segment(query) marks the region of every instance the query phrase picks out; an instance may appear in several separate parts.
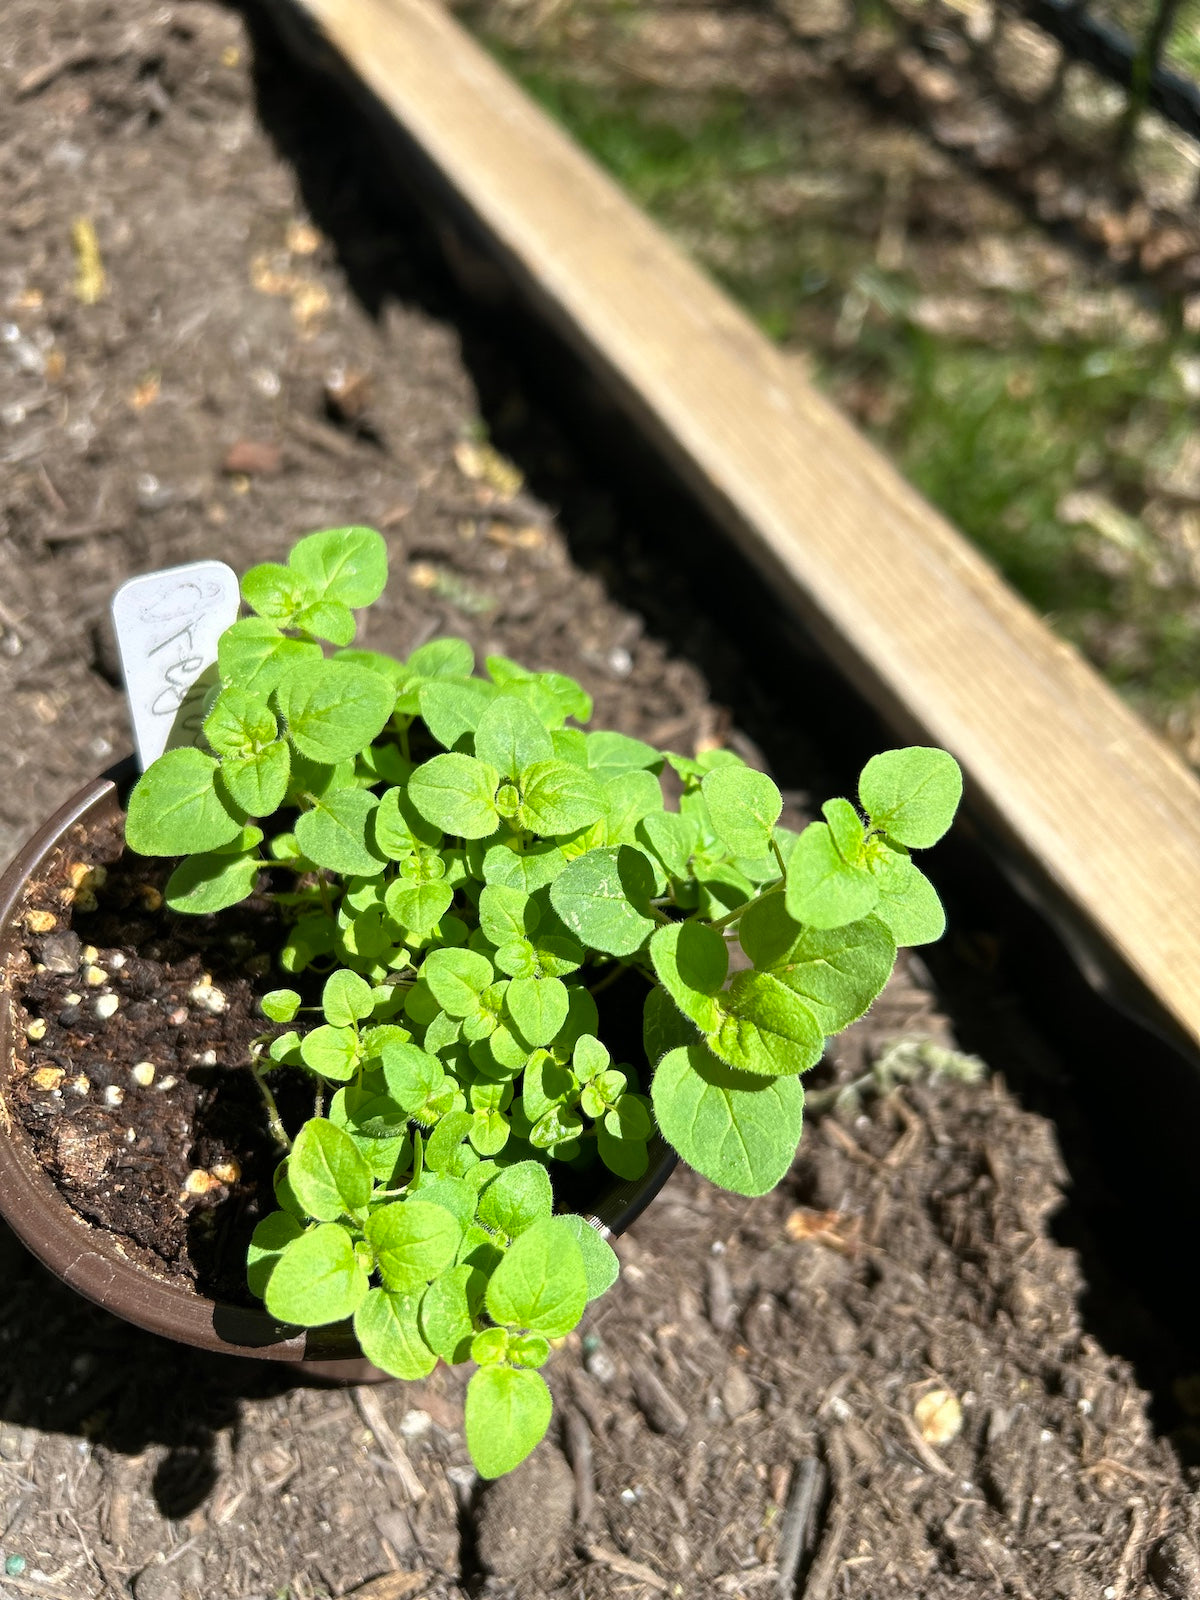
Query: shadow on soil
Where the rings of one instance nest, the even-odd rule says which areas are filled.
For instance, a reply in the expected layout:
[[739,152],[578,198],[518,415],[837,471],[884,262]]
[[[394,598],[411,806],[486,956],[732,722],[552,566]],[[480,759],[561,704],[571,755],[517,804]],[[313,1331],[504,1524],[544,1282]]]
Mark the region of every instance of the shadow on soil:
[[[303,37],[279,38],[267,10],[244,6],[255,40],[260,118],[296,173],[315,222],[334,243],[355,294],[375,314],[391,298],[416,302],[457,327],[492,440],[521,466],[536,494],[556,509],[576,562],[601,576],[613,596],[645,617],[651,631],[704,670],[714,695],[761,753],[786,792],[847,792],[865,756],[894,740],[712,524],[545,325],[502,298],[504,278],[453,234],[454,205],[368,99],[307,66],[329,66]],[[938,873],[955,934],[928,956],[965,1048],[980,1052],[1032,1108],[1055,1120],[1070,1179],[1055,1226],[1060,1241],[1079,1251],[1089,1286],[1083,1309],[1089,1331],[1110,1351],[1130,1359],[1153,1396],[1156,1423],[1186,1445],[1174,1385],[1200,1363],[1193,1352],[1200,1286],[1180,1265],[1178,1242],[1200,1226],[1200,1166],[1193,1158],[1200,1113],[1200,1070],[1153,1034],[1097,997],[1044,920],[1013,892],[996,867],[992,843],[964,823],[939,851]]]
[[[446,267],[442,244],[417,205],[400,193],[375,126],[340,88],[297,67],[259,7],[245,8],[255,43],[260,118],[296,172],[314,222],[335,244],[353,292],[374,315],[391,299],[416,303],[457,327],[493,441],[520,464],[537,495],[556,508],[574,556],[675,651],[697,663],[785,790],[818,797],[851,788],[862,759],[891,738],[690,499],[543,327],[511,305],[485,306],[459,289]],[[1200,1166],[1193,1158],[1200,1113],[1200,1071],[1094,997],[1046,926],[1007,887],[978,838],[964,825],[940,851],[937,872],[956,934],[929,957],[964,1048],[980,1052],[1031,1107],[1055,1120],[1071,1181],[1055,1225],[1060,1241],[1079,1250],[1089,1286],[1083,1309],[1088,1329],[1105,1348],[1134,1362],[1164,1431],[1181,1424],[1172,1385],[1200,1362],[1189,1353],[1200,1306],[1200,1285],[1181,1266],[1179,1242],[1200,1228]],[[281,1395],[295,1380],[279,1368],[192,1351],[138,1332],[90,1306],[32,1265],[6,1233],[0,1239],[9,1297],[3,1421],[81,1435],[121,1453],[166,1446],[154,1489],[162,1511],[180,1517],[202,1502],[216,1478],[215,1435],[238,1424],[239,1401]]]

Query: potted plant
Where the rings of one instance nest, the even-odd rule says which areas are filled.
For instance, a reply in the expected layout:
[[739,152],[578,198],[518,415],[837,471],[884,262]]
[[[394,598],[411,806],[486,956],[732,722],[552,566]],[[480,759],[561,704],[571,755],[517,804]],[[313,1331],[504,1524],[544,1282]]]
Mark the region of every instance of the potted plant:
[[[466,1440],[484,1477],[515,1467],[546,1433],[552,1401],[538,1368],[618,1273],[605,1233],[658,1189],[677,1154],[713,1181],[742,1195],[763,1194],[787,1172],[802,1130],[802,1073],[820,1059],[826,1038],[862,1016],[890,976],[898,948],[939,937],[944,919],[935,891],[909,857],[950,826],[962,781],[950,755],[924,747],[878,754],[862,772],[857,805],[838,797],[800,834],[780,827],[781,797],[771,780],[726,750],[679,757],[613,731],[584,732],[592,703],[574,680],[489,656],[482,677],[464,640],[434,639],[403,661],[353,646],[356,610],[377,600],[386,582],[386,548],[378,533],[353,527],[302,538],[285,564],[254,567],[241,581],[250,614],[222,634],[204,746],[169,749],[133,784],[118,845],[125,899],[163,940],[192,928],[236,954],[252,911],[272,943],[245,962],[258,1020],[224,1034],[238,1100],[243,1149],[187,1176],[180,1201],[222,1200],[256,1160],[274,1199],[235,1248],[250,1291],[240,1305],[181,1290],[190,1320],[163,1318],[161,1282],[122,1252],[30,1218],[51,1187],[15,1107],[70,1094],[71,1004],[47,1021],[44,994],[82,1006],[87,984],[102,992],[91,1010],[115,1016],[121,991],[98,949],[82,949],[70,996],[46,989],[49,946],[69,921],[86,934],[111,891],[83,847],[121,817],[112,784],[85,793],[22,860],[9,886],[10,1040],[0,1116],[0,1205],[21,1234],[71,1282],[89,1250],[103,1259],[83,1288],[144,1325],[214,1347],[326,1358],[360,1352],[387,1374],[417,1379],[441,1360],[478,1363],[466,1393]],[[229,996],[203,972],[187,993],[203,1017],[229,1016]]]

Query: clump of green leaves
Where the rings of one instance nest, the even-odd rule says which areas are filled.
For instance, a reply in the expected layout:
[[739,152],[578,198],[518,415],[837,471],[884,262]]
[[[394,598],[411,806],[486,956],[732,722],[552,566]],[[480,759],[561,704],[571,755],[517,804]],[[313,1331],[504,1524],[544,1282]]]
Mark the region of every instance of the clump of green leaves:
[[[613,731],[584,732],[592,702],[575,681],[491,655],[480,677],[464,640],[434,639],[403,661],[354,647],[354,610],[378,599],[387,578],[384,541],[370,529],[350,528],[309,535],[282,565],[256,566],[241,583],[250,609],[219,641],[220,683],[204,726],[208,749],[171,749],[140,778],[129,799],[127,841],[139,853],[182,857],[167,883],[166,902],[179,913],[218,913],[267,885],[289,917],[278,963],[295,984],[263,995],[266,1030],[252,1060],[283,1155],[274,1183],[280,1209],[258,1224],[249,1253],[249,1284],[275,1318],[308,1327],[350,1320],[367,1358],[396,1377],[421,1378],[440,1359],[477,1362],[465,1406],[468,1445],[483,1476],[513,1468],[546,1433],[552,1402],[538,1368],[618,1273],[615,1253],[581,1214],[556,1214],[551,1169],[636,1181],[650,1169],[650,1143],[660,1133],[695,1169],[737,1194],[761,1195],[787,1172],[802,1130],[802,1073],[820,1059],[826,1038],[863,1015],[888,979],[900,944],[922,944],[943,932],[942,907],[909,851],[934,844],[950,824],[962,790],[958,765],[940,749],[905,749],[877,755],[862,772],[857,805],[840,797],[798,835],[780,826],[781,795],[770,779],[727,750],[677,756]],[[282,1066],[312,1075],[318,1107],[292,1139],[280,1121],[268,1075]],[[599,1003],[629,1007],[631,989],[643,1012],[644,1062],[612,1062]],[[661,778],[669,769],[678,805],[668,809]]]

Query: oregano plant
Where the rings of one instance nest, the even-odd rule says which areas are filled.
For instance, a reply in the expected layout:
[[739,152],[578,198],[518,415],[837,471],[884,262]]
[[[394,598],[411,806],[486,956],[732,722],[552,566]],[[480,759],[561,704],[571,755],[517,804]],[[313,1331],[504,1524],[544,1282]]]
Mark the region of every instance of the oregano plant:
[[[480,1473],[491,1478],[516,1466],[546,1433],[552,1400],[538,1369],[618,1273],[614,1251],[583,1217],[557,1205],[564,1186],[642,1178],[659,1134],[697,1171],[739,1195],[762,1195],[787,1172],[802,1131],[803,1073],[821,1058],[826,1039],[862,1016],[890,977],[898,948],[939,938],[943,909],[910,851],[934,845],[950,825],[962,790],[958,766],[944,750],[888,750],[866,764],[855,801],[837,797],[799,834],[782,827],[779,789],[729,750],[675,755],[614,731],[586,731],[592,701],[573,679],[489,655],[480,674],[464,640],[435,638],[403,660],[355,647],[355,611],[377,600],[388,576],[384,540],[372,530],[346,527],[302,538],[285,563],[255,566],[241,581],[249,614],[224,633],[203,748],[171,749],[151,765],[130,793],[126,841],[137,853],[179,857],[164,894],[174,912],[216,914],[256,892],[274,894],[286,920],[277,962],[288,982],[261,997],[265,1023],[251,1061],[280,1150],[275,1211],[258,1224],[249,1250],[248,1285],[277,1319],[309,1328],[350,1319],[366,1357],[397,1378],[420,1379],[441,1360],[477,1364],[466,1394],[466,1439]],[[315,1114],[297,1129],[283,1126],[271,1080],[282,1071],[309,1075]],[[643,1060],[613,1061],[605,1007],[642,1008]]]

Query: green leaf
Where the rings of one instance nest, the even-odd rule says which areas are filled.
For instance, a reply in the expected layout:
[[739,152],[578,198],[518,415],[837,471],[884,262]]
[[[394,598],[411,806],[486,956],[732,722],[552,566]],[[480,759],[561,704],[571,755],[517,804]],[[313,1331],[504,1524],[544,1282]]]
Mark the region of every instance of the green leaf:
[[643,1013],[643,1044],[647,1060],[652,1066],[671,1049],[693,1044],[698,1040],[696,1026],[681,1013],[663,988],[655,986],[646,997]]
[[962,774],[957,762],[944,750],[927,747],[913,747],[880,753],[868,762],[860,777],[859,796],[874,828],[880,829],[896,842],[914,849],[933,846],[950,827],[962,794]]
[[409,780],[409,799],[419,814],[446,833],[469,839],[483,838],[495,831],[499,821],[495,800],[500,777],[495,768],[473,757],[456,752],[436,756],[416,769]]
[[717,767],[703,777],[701,789],[715,833],[732,855],[754,858],[769,851],[773,829],[782,811],[782,799],[776,786],[765,774],[740,765],[729,764]]
[[311,809],[301,813],[296,822],[295,837],[305,856],[316,865],[346,876],[376,876],[383,870],[384,862],[373,846],[372,818],[379,801],[371,792],[356,788],[333,789],[318,798]]
[[417,811],[402,788],[393,786],[384,791],[374,818],[374,845],[389,859],[399,861],[412,854],[422,846],[437,848],[442,843],[442,833],[440,829],[424,819]]
[[386,1045],[382,1052],[383,1071],[389,1094],[409,1114],[417,1113],[437,1092],[446,1078],[441,1064],[436,1058],[412,1043],[397,1042]]
[[326,1223],[286,1244],[271,1273],[264,1297],[267,1311],[278,1320],[303,1326],[321,1326],[351,1317],[368,1292],[369,1279],[359,1260],[348,1230],[334,1223]]
[[491,765],[501,774],[515,781],[527,767],[536,763],[550,761],[554,756],[553,743],[550,734],[526,703],[505,695],[494,701],[483,713],[475,730],[474,743],[476,756]]
[[318,600],[304,607],[293,616],[291,626],[315,638],[326,640],[338,646],[349,646],[353,640],[356,632],[355,621],[350,609],[340,602],[333,600]]
[[616,956],[629,956],[639,949],[656,926],[648,913],[648,903],[654,892],[654,874],[644,855],[632,846],[594,849],[570,863],[550,886],[550,899],[561,921],[589,948]]
[[543,1378],[536,1371],[500,1365],[480,1368],[468,1383],[465,1407],[465,1428],[468,1447],[477,1470],[483,1478],[494,1479],[512,1470],[531,1453],[547,1432],[552,1410],[552,1398]]
[[645,1143],[641,1141],[627,1140],[614,1135],[607,1121],[598,1125],[596,1131],[598,1153],[604,1165],[616,1175],[628,1181],[634,1181],[643,1176],[648,1169],[649,1159]]
[[235,683],[244,690],[266,696],[276,689],[285,674],[301,665],[319,663],[323,658],[321,648],[317,644],[286,637],[270,620],[253,616],[237,621],[224,631],[218,642],[218,665],[222,683]]
[[671,877],[681,880],[688,878],[691,859],[700,846],[700,828],[695,819],[675,812],[650,812],[639,823],[638,832],[645,840]]
[[452,905],[455,892],[445,879],[422,883],[407,883],[402,880],[395,881],[388,886],[386,899],[388,914],[400,928],[421,938],[429,938]]
[[301,1042],[300,1053],[306,1066],[323,1078],[337,1082],[346,1082],[354,1076],[360,1061],[359,1041],[353,1029],[321,1025],[307,1033]]
[[565,718],[572,717],[582,722],[589,720],[592,710],[592,699],[575,680],[563,674],[547,671],[532,671],[503,656],[491,655],[486,658],[485,666],[492,679],[505,693],[525,699],[550,728],[560,726]]
[[498,947],[533,933],[538,923],[538,908],[524,890],[507,886],[489,884],[482,889],[479,898],[479,910],[480,926],[487,939]]
[[569,1231],[579,1245],[584,1263],[589,1302],[601,1297],[617,1279],[619,1272],[619,1262],[615,1252],[598,1230],[581,1215],[568,1213],[559,1220],[564,1232]]
[[553,1193],[549,1176],[540,1162],[526,1160],[504,1169],[481,1190],[478,1202],[478,1219],[482,1224],[512,1240],[539,1222],[549,1218],[553,1209]]
[[354,1312],[354,1331],[366,1359],[378,1368],[396,1378],[411,1381],[426,1377],[437,1363],[438,1355],[427,1344],[421,1334],[419,1316],[422,1297],[419,1293],[404,1293],[373,1287]]
[[811,1011],[801,999],[769,973],[741,972],[736,975],[722,1003],[722,1018],[716,1031],[705,1035],[711,1051],[736,1070],[765,1075],[792,1075],[805,1071],[819,1060],[824,1046],[823,1035]]
[[334,659],[297,665],[289,668],[276,689],[276,701],[287,724],[287,735],[303,755],[318,763],[333,764],[358,754],[380,733],[392,714],[396,694],[387,679],[367,669],[345,661]]
[[372,1191],[372,1173],[349,1135],[325,1118],[312,1118],[300,1129],[288,1160],[288,1180],[294,1193],[309,1215],[320,1221],[335,1221],[345,1213],[352,1214],[366,1206]]
[[489,1281],[486,1296],[487,1312],[497,1324],[538,1332],[549,1338],[562,1337],[577,1325],[587,1302],[587,1277],[579,1245],[553,1218],[535,1223],[517,1236]]
[[522,977],[511,980],[506,993],[506,1008],[522,1037],[532,1047],[547,1045],[556,1037],[566,1019],[568,1011],[568,995],[566,985],[557,977]]
[[587,763],[600,781],[631,771],[647,769],[655,773],[661,770],[665,758],[648,744],[615,731],[601,730],[586,735]]
[[425,1341],[442,1359],[451,1364],[457,1364],[467,1360],[475,1331],[475,1320],[483,1299],[485,1280],[477,1268],[469,1264],[461,1264],[440,1275],[429,1287],[421,1301],[420,1324]]
[[939,940],[945,931],[945,914],[936,890],[924,873],[904,855],[889,850],[872,861],[872,867],[879,889],[879,899],[873,914],[888,928],[897,946],[914,946]]
[[795,920],[820,928],[833,928],[857,921],[869,914],[875,905],[879,894],[878,884],[867,867],[848,864],[840,854],[828,824],[812,823],[803,830],[789,854],[786,890],[786,908]]
[[555,838],[573,833],[600,819],[606,811],[603,792],[591,772],[566,762],[549,759],[536,762],[522,771],[520,821],[524,827],[542,836]]
[[156,759],[136,783],[130,796],[126,825],[126,842],[138,854],[170,856],[213,851],[237,837],[242,827],[242,818],[235,816],[223,800],[216,785],[217,763],[210,755],[189,747],[170,750]]
[[480,993],[493,982],[494,970],[490,961],[479,952],[458,948],[444,948],[430,951],[420,969],[422,978],[441,1008],[453,1017],[468,1017],[478,1010]]
[[277,624],[288,626],[297,612],[313,599],[313,589],[302,576],[290,568],[276,563],[263,563],[248,570],[241,579],[241,593],[244,600],[255,612]]
[[857,812],[851,803],[842,797],[827,801],[822,807],[822,813],[828,823],[838,853],[847,864],[854,866],[862,863],[864,853],[865,829]]
[[549,841],[537,843],[522,851],[513,840],[491,846],[485,853],[482,865],[482,874],[487,884],[496,884],[519,889],[527,895],[548,885],[566,869],[568,858],[560,847]]
[[387,579],[387,547],[382,535],[371,529],[355,526],[317,532],[300,539],[293,547],[288,558],[288,565],[306,579],[318,597],[337,602],[356,609],[370,605],[383,593]]
[[650,940],[651,960],[659,980],[683,1013],[706,1033],[718,1027],[721,1011],[717,997],[722,991],[728,972],[728,954],[724,939],[719,932],[697,921],[685,921],[659,927]]
[[639,770],[620,774],[605,780],[602,791],[606,810],[606,844],[636,844],[638,824],[646,817],[663,809],[663,797],[657,776],[647,771]]
[[254,892],[259,874],[264,864],[258,856],[231,856],[220,854],[203,854],[186,858],[172,872],[165,887],[164,898],[172,911],[188,914],[207,914],[219,911],[241,902]]
[[779,895],[772,895],[750,907],[738,925],[741,946],[758,970],[769,972],[804,1001],[823,1033],[834,1034],[862,1016],[886,984],[894,965],[896,946],[887,928],[875,915],[831,931],[801,926],[789,917]]
[[416,1199],[390,1203],[373,1212],[366,1225],[366,1237],[376,1255],[380,1272],[386,1286],[394,1291],[410,1291],[423,1288],[453,1263],[462,1234],[460,1225],[451,1213],[438,1205]]
[[798,1079],[783,1076],[768,1080],[729,1070],[698,1045],[671,1051],[657,1065],[652,1086],[654,1112],[663,1135],[687,1163],[715,1183],[740,1195],[758,1196],[773,1188],[790,1168],[801,1135],[804,1095]]
[[474,669],[475,659],[471,646],[463,639],[452,637],[440,637],[429,641],[417,648],[408,658],[407,665],[411,672],[425,678],[469,678]]
[[343,969],[334,972],[327,980],[323,988],[321,1005],[327,1023],[337,1027],[348,1027],[371,1016],[375,1002],[371,986],[357,973]]
[[305,1231],[302,1222],[284,1211],[276,1211],[263,1218],[255,1228],[247,1252],[247,1284],[253,1294],[260,1299],[265,1298],[267,1285],[286,1247]]
[[204,735],[217,756],[244,757],[254,754],[277,738],[277,721],[264,696],[250,693],[237,685],[231,685],[220,692],[204,722]]
[[220,782],[235,805],[250,817],[270,817],[282,804],[288,789],[291,765],[290,747],[284,740],[275,740],[254,754],[246,756],[225,756],[220,763]]
[[301,996],[294,990],[284,988],[270,991],[260,997],[259,1005],[265,1016],[274,1022],[286,1024],[294,1019],[301,1002]]
[[464,735],[474,733],[484,713],[497,697],[495,686],[475,678],[455,679],[440,677],[421,683],[418,692],[420,714],[435,739],[450,751]]

